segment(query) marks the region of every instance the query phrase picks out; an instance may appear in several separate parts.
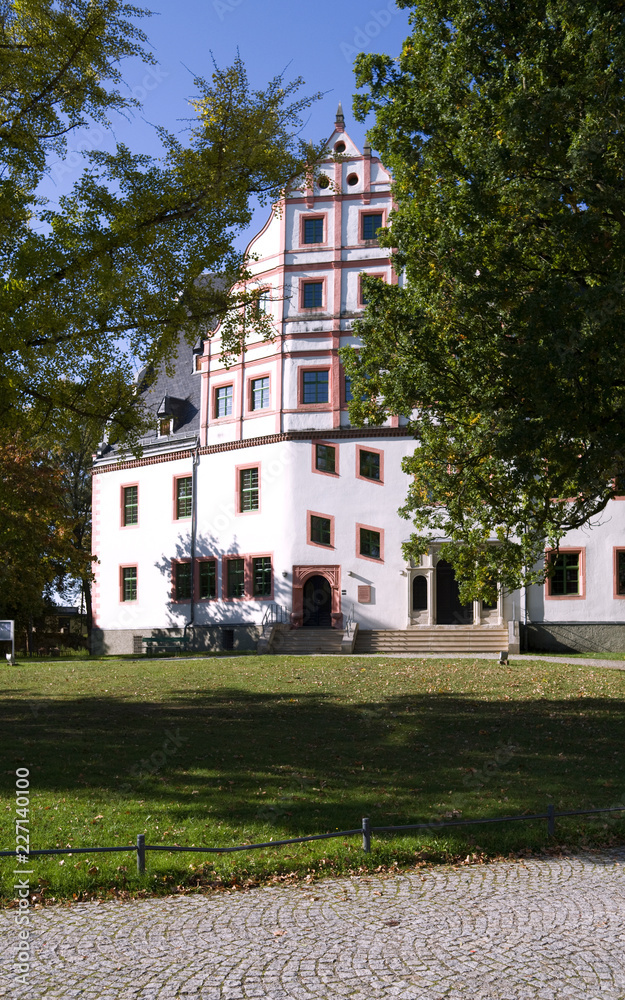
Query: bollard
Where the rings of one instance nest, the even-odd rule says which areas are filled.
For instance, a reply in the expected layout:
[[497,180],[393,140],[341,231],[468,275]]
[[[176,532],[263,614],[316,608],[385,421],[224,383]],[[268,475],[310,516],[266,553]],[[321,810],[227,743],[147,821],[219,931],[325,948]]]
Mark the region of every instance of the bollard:
[[371,848],[371,836],[370,821],[369,817],[362,817],[362,841],[363,851],[370,854]]
[[137,834],[137,869],[138,873],[145,873],[145,834]]
[[547,809],[548,833],[549,836],[553,836],[555,833],[555,808],[553,803],[549,803]]

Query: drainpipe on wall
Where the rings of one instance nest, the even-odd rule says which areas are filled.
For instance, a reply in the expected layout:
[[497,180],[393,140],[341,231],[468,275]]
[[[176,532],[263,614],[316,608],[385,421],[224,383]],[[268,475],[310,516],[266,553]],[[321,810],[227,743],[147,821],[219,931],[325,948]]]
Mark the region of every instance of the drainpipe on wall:
[[187,630],[194,626],[195,612],[195,581],[196,573],[195,560],[196,544],[197,522],[197,470],[200,458],[200,440],[197,436],[192,459],[192,505],[191,528],[190,558],[191,562],[190,611],[189,619],[184,628],[185,647],[186,646]]

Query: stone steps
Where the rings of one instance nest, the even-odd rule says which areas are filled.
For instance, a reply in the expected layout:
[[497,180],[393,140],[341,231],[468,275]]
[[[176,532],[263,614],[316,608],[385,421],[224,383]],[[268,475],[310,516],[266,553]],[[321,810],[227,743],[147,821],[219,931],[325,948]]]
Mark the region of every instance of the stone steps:
[[508,649],[508,631],[506,627],[424,626],[409,628],[405,630],[360,630],[356,638],[354,653],[402,653],[418,655],[420,653],[497,653]]
[[342,630],[314,628],[307,628],[291,629],[287,626],[280,626],[275,630],[270,649],[271,654],[303,655],[313,653],[340,654],[344,634]]

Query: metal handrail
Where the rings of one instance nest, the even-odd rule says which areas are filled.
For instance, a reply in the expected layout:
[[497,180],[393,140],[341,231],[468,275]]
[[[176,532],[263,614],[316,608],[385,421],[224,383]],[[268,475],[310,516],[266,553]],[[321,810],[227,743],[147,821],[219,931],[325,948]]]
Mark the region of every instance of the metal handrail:
[[352,605],[349,614],[347,618],[344,623],[344,630],[349,637],[356,624],[355,611],[354,603]]
[[262,621],[262,632],[264,636],[275,624],[286,624],[290,623],[291,617],[291,611],[286,607],[276,603],[270,603],[265,609]]

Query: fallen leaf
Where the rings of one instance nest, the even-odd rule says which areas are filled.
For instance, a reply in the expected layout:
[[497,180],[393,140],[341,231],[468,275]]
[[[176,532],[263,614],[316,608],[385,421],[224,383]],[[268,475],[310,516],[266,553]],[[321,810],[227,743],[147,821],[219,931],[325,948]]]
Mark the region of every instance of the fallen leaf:
[[286,930],[277,929],[273,931],[273,935],[277,937],[286,935]]

